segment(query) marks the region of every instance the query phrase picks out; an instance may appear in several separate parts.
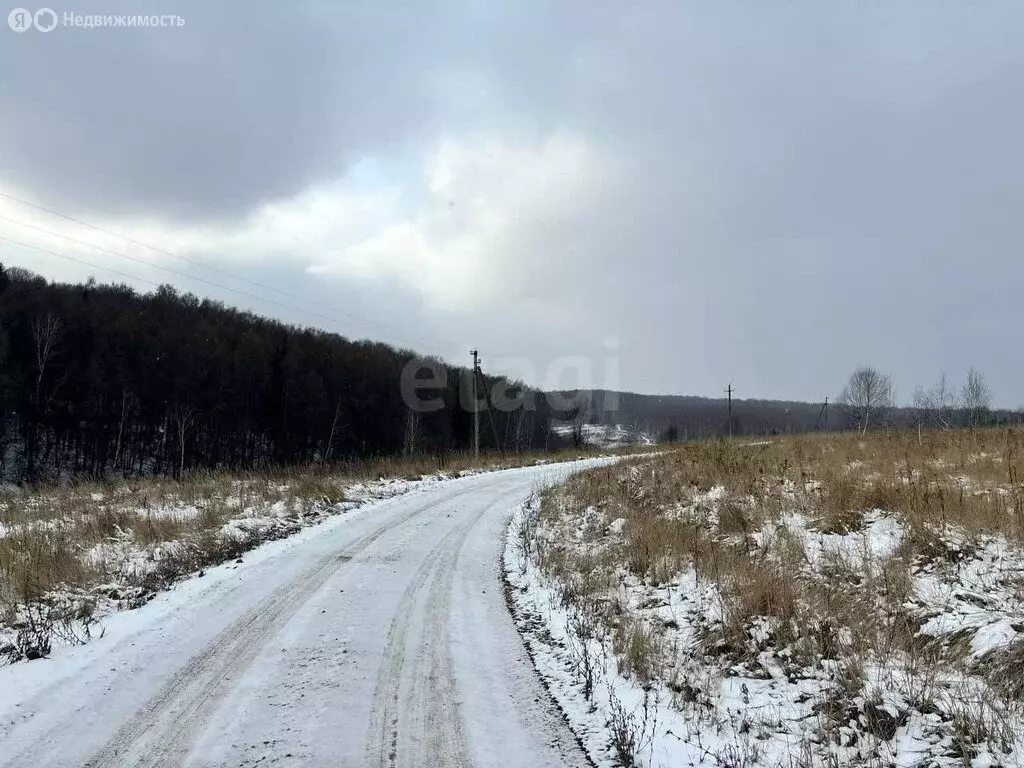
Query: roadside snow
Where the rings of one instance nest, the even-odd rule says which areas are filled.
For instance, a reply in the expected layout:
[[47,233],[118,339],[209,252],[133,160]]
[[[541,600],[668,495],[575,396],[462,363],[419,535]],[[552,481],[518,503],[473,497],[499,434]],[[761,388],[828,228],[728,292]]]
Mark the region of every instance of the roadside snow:
[[[79,557],[84,566],[99,574],[102,582],[85,587],[60,587],[47,593],[40,604],[14,606],[6,620],[0,614],[0,661],[18,658],[16,639],[32,622],[62,627],[57,631],[51,629],[54,643],[81,643],[90,640],[96,624],[114,612],[137,608],[174,583],[204,571],[219,562],[233,560],[266,542],[288,537],[306,528],[370,504],[415,492],[424,492],[455,478],[481,474],[491,470],[479,469],[446,474],[441,472],[414,478],[388,478],[356,483],[343,488],[343,500],[295,498],[275,501],[249,500],[244,508],[238,496],[230,496],[223,501],[233,516],[210,533],[218,540],[213,548],[218,554],[213,562],[208,562],[211,543],[195,536],[148,543],[139,540],[132,527],[149,519],[191,520],[203,514],[202,503],[185,503],[173,500],[128,510],[123,525],[114,525],[115,533],[103,541],[81,548]],[[60,517],[0,528],[0,538],[29,530],[72,531],[82,520]],[[97,506],[79,517],[89,518],[117,501],[95,492],[89,498]],[[286,484],[273,489],[284,494],[291,490]],[[127,510],[112,506],[122,513]]]
[[[927,679],[900,658],[865,657],[859,692],[845,690],[844,670],[834,661],[803,664],[777,643],[777,629],[767,619],[753,622],[746,630],[756,660],[721,670],[719,659],[704,656],[699,642],[723,620],[723,596],[691,568],[671,582],[652,587],[623,572],[616,598],[625,616],[660,631],[669,669],[645,687],[620,666],[611,639],[573,607],[565,586],[545,575],[537,564],[534,547],[539,501],[533,498],[510,522],[503,559],[511,609],[537,668],[597,766],[606,768],[634,762],[639,766],[790,766],[799,754],[808,766],[851,765],[935,766],[941,768],[963,765],[956,728],[986,727],[991,741],[972,745],[972,766],[1024,766],[1024,723],[1019,714],[999,708],[979,670],[946,671]],[[971,655],[982,664],[995,652],[1024,647],[1024,558],[999,539],[961,545],[970,555],[950,568],[928,563],[914,575],[908,614],[921,622],[920,636],[967,637]],[[881,563],[897,554],[908,531],[903,523],[880,509],[865,513],[860,529],[841,534],[817,531],[803,514],[792,512],[752,536],[764,551],[769,539],[783,534],[797,538],[805,549],[810,574],[837,557],[867,576],[879,573]],[[620,537],[627,523],[619,517],[600,526],[607,537]],[[717,486],[701,496],[698,503],[711,505],[723,497]],[[849,723],[838,713],[826,714],[829,700],[842,701]],[[834,741],[821,742],[826,720],[834,730]],[[598,509],[587,508],[584,518],[600,516]],[[956,553],[959,545],[950,540],[946,545]]]
[[562,480],[569,472],[595,465],[594,461],[523,468],[410,488],[405,495],[355,509],[246,554],[243,563],[229,561],[182,581],[137,611],[125,611],[108,618],[105,635],[82,647],[60,647],[47,662],[20,663],[0,668],[0,767],[201,765],[210,768],[269,766],[501,766],[505,768],[575,768],[587,763],[573,736],[541,686],[509,617],[496,560],[509,515],[534,488]]

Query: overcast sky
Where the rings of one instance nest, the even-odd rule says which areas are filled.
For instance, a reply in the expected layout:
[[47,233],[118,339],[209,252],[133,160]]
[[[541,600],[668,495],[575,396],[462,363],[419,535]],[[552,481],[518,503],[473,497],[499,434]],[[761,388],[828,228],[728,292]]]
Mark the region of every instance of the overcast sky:
[[134,244],[0,197],[0,260],[56,279],[131,282],[146,290],[161,281],[299,323],[396,343],[465,363],[478,345],[487,368],[514,371],[536,384],[573,386],[580,359],[591,362],[587,384],[644,392],[718,395],[730,380],[740,396],[817,400],[836,394],[854,365],[868,363],[892,374],[901,401],[945,371],[958,381],[971,365],[985,372],[1001,406],[1024,403],[1022,227],[1024,223],[1024,3],[951,0],[840,2],[785,0],[674,2],[327,2],[95,2],[87,6],[52,6],[56,12],[177,14],[183,28],[0,31],[0,191],[134,239]]

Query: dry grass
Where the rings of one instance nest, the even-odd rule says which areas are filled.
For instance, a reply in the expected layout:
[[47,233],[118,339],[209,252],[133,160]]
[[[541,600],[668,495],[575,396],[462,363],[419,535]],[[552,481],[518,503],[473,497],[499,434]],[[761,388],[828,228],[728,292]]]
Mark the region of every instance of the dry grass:
[[[114,595],[118,605],[136,605],[185,574],[235,558],[263,541],[292,533],[306,521],[330,514],[347,501],[346,494],[359,484],[384,479],[410,480],[477,469],[491,469],[578,458],[579,450],[554,454],[526,454],[506,457],[461,455],[378,460],[249,473],[196,473],[180,481],[164,479],[80,483],[27,490],[9,487],[0,489],[0,627],[24,624],[30,606],[49,605],[71,594],[79,601],[94,601]],[[261,526],[246,524],[260,517]],[[231,522],[242,522],[228,532]]]
[[[903,724],[863,691],[866,669],[899,669],[903,693],[922,713],[935,706],[935,679],[985,679],[992,698],[975,707],[948,704],[942,716],[954,724],[956,749],[987,741],[1005,748],[1007,723],[1022,710],[1024,641],[976,660],[969,651],[973,632],[932,637],[923,634],[924,613],[914,595],[919,575],[953,579],[976,563],[982,543],[1000,542],[1018,552],[1024,549],[1024,432],[1013,429],[793,437],[753,444],[737,440],[686,445],[666,455],[635,460],[578,475],[542,499],[538,534],[540,567],[570,589],[565,600],[592,615],[611,639],[623,673],[645,684],[658,677],[675,690],[691,690],[685,665],[702,652],[724,673],[766,674],[765,652],[790,680],[823,669],[833,670],[828,698],[819,703],[822,740],[837,739],[854,706],[862,729],[883,741]],[[690,591],[707,586],[716,596],[715,619],[699,620],[698,647],[681,661],[671,652],[677,623],[622,597],[684,586]],[[897,547],[873,551],[877,525],[898,525]],[[845,545],[829,551],[820,547],[840,541]],[[1020,604],[1024,604],[1024,576],[1020,577]]]

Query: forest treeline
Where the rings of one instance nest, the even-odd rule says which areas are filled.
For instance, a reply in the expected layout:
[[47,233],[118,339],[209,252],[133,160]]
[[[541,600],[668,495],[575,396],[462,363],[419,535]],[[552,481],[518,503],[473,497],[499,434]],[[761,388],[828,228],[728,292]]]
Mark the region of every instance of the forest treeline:
[[[52,283],[24,269],[0,267],[0,482],[40,482],[72,477],[175,475],[195,469],[247,469],[413,454],[445,455],[471,450],[473,437],[472,375],[469,369],[420,359],[415,352],[268,319],[164,286],[146,295],[122,285]],[[666,441],[703,439],[717,435],[765,435],[839,429],[1020,423],[1022,413],[966,408],[944,382],[915,394],[915,408],[895,408],[890,380],[876,372],[879,394],[849,386],[836,404],[733,399],[731,422],[726,400],[684,396],[656,396],[603,390],[543,393],[498,377],[478,377],[478,389],[491,398],[481,402],[480,442],[483,450],[510,452],[561,448],[582,440],[582,422],[622,425],[638,440],[645,436]],[[430,407],[409,407],[410,371],[417,372],[412,384],[431,385],[422,394]],[[575,424],[573,431],[551,429],[554,422]],[[850,381],[864,379],[862,368]]]
[[[0,479],[32,482],[77,476],[173,474],[195,469],[244,469],[420,452],[441,455],[470,449],[473,436],[469,371],[433,361],[434,370],[420,372],[421,380],[444,378],[444,385],[431,395],[440,407],[424,412],[409,409],[401,394],[402,373],[416,354],[380,343],[350,340],[333,333],[290,326],[163,286],[148,295],[117,285],[52,283],[26,270],[0,267]],[[505,397],[528,397],[532,408],[491,410],[481,424],[481,448],[514,451],[553,447],[548,423],[555,414],[544,397],[515,383],[503,382]]]

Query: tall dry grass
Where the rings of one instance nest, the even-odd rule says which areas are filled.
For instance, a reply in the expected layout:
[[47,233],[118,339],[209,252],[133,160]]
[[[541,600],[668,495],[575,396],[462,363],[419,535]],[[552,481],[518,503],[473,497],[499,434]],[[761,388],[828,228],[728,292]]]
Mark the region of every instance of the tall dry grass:
[[[820,706],[823,733],[842,727],[855,697],[861,695],[858,717],[882,739],[894,726],[863,692],[865,665],[915,670],[900,679],[917,686],[908,695],[926,712],[936,687],[921,683],[948,675],[984,675],[991,681],[997,697],[978,709],[960,708],[955,714],[964,739],[1002,739],[1008,720],[995,712],[1020,711],[1024,687],[1001,682],[1021,673],[1024,653],[1017,647],[987,657],[981,666],[967,653],[967,637],[937,639],[921,636],[922,618],[913,612],[914,575],[926,568],[953,574],[971,554],[972,542],[994,537],[1024,548],[1024,433],[1018,429],[975,430],[798,436],[753,443],[739,439],[685,445],[665,455],[637,459],[583,473],[543,496],[538,525],[538,555],[542,568],[564,586],[565,600],[590,615],[612,642],[623,672],[645,684],[656,676],[680,690],[689,690],[674,641],[675,622],[644,619],[643,607],[623,604],[623,591],[655,595],[662,587],[696,589],[709,584],[719,597],[718,620],[701,624],[700,647],[719,669],[756,669],[765,652],[786,651],[776,661],[788,676],[835,661],[839,698]],[[856,534],[865,530],[872,510],[882,510],[902,525],[899,545],[893,552],[810,552],[788,522],[795,515],[814,536]],[[1024,598],[1024,572],[1018,585]]]
[[[518,467],[545,461],[562,461],[598,452],[573,450],[556,453],[531,453],[508,456],[457,454],[441,457],[421,456],[389,458],[247,472],[197,472],[178,480],[160,478],[82,482],[29,489],[0,487],[0,626],[23,623],[26,607],[55,601],[58,595],[74,594],[90,600],[98,587],[133,606],[185,574],[235,558],[262,541],[291,533],[310,517],[326,514],[346,502],[350,489],[359,484],[385,479],[412,480],[443,474],[451,477],[466,471]],[[276,525],[262,530],[239,528],[226,535],[223,530],[229,521],[270,514],[272,508]],[[122,549],[150,560],[136,569],[117,555]]]

